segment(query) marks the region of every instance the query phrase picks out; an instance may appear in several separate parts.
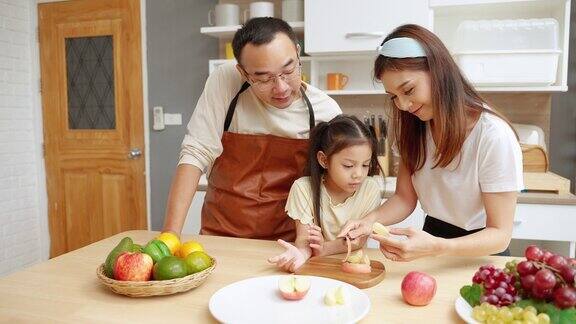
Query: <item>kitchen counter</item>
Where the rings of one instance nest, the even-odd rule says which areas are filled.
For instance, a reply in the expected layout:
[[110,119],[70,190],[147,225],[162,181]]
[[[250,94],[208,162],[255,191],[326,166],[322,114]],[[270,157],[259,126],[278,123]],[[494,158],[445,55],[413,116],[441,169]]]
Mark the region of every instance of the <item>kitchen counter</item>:
[[[207,252],[217,260],[217,266],[214,272],[203,285],[190,291],[176,295],[147,298],[131,298],[115,294],[100,283],[96,276],[96,270],[108,253],[124,235],[132,237],[136,243],[144,243],[155,236],[158,232],[144,231],[125,232],[4,277],[0,278],[0,320],[8,322],[79,322],[114,322],[211,323],[216,322],[209,312],[208,303],[211,296],[219,289],[234,282],[251,277],[281,274],[275,267],[267,263],[267,257],[280,253],[282,249],[276,242],[207,236],[183,236],[184,240],[193,239],[203,244]],[[425,321],[432,323],[462,323],[454,308],[454,302],[458,295],[460,287],[470,283],[472,275],[480,265],[490,263],[502,268],[509,257],[444,257],[426,258],[407,263],[397,263],[385,260],[378,250],[369,249],[368,253],[372,259],[383,261],[387,270],[386,278],[377,286],[364,290],[368,294],[372,305],[369,313],[361,323],[415,323]],[[436,296],[427,307],[412,307],[401,301],[400,284],[405,274],[412,270],[423,271],[433,276],[438,284]]]
[[[576,195],[572,194],[568,194],[538,193],[518,193],[518,204],[539,204],[562,205],[576,205]],[[381,186],[382,190],[382,198],[390,198],[394,193],[396,186],[396,177],[386,177],[385,181],[382,177],[376,177]],[[198,190],[203,191],[207,191],[207,180],[205,174],[200,178]]]

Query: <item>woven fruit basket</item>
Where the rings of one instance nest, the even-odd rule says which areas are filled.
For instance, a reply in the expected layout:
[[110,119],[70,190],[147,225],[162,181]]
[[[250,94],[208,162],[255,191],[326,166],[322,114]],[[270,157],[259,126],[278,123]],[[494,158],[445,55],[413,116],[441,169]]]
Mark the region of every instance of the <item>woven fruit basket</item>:
[[216,260],[212,257],[213,265],[202,271],[180,278],[167,280],[133,281],[121,281],[112,279],[106,276],[103,263],[97,269],[97,276],[102,283],[114,292],[131,297],[143,297],[169,295],[187,291],[197,287],[204,283],[210,274],[212,273],[216,266]]

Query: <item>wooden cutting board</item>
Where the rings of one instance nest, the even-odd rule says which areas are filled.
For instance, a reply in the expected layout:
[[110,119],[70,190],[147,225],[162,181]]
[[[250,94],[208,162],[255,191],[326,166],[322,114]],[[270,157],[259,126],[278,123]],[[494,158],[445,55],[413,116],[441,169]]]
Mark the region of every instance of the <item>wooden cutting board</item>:
[[371,273],[365,274],[353,274],[341,271],[342,259],[330,257],[313,257],[307,261],[304,265],[297,269],[295,273],[301,275],[310,275],[330,278],[346,282],[361,289],[369,288],[375,286],[383,280],[385,275],[385,267],[380,261],[371,260],[371,265],[372,269]]

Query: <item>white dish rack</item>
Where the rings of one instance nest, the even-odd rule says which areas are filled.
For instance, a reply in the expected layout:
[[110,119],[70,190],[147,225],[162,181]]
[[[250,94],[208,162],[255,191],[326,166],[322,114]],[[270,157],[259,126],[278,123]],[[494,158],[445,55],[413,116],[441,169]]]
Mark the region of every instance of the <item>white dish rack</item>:
[[468,79],[477,86],[546,86],[554,84],[557,80],[558,62],[562,52],[558,47],[558,22],[551,18],[537,19],[493,20],[464,21],[458,26],[454,54],[456,61]]

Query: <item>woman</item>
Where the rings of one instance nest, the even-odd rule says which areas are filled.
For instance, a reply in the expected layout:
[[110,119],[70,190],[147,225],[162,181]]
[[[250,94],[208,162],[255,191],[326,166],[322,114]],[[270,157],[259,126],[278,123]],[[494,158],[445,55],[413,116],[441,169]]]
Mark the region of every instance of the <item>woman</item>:
[[339,235],[356,239],[370,234],[373,223],[377,221],[386,225],[398,223],[410,215],[419,201],[427,215],[423,230],[408,228],[391,229],[390,234],[405,235],[407,239],[402,241],[376,235],[372,237],[380,242],[380,249],[387,258],[397,261],[407,261],[426,256],[451,255],[481,256],[506,251],[511,237],[517,194],[523,187],[521,150],[514,132],[504,117],[489,107],[463,76],[447,49],[433,33],[418,25],[403,25],[388,35],[378,49],[379,55],[375,61],[374,76],[383,83],[393,108],[391,119],[393,142],[400,154],[400,163],[395,194],[376,210],[360,220],[348,221]]

